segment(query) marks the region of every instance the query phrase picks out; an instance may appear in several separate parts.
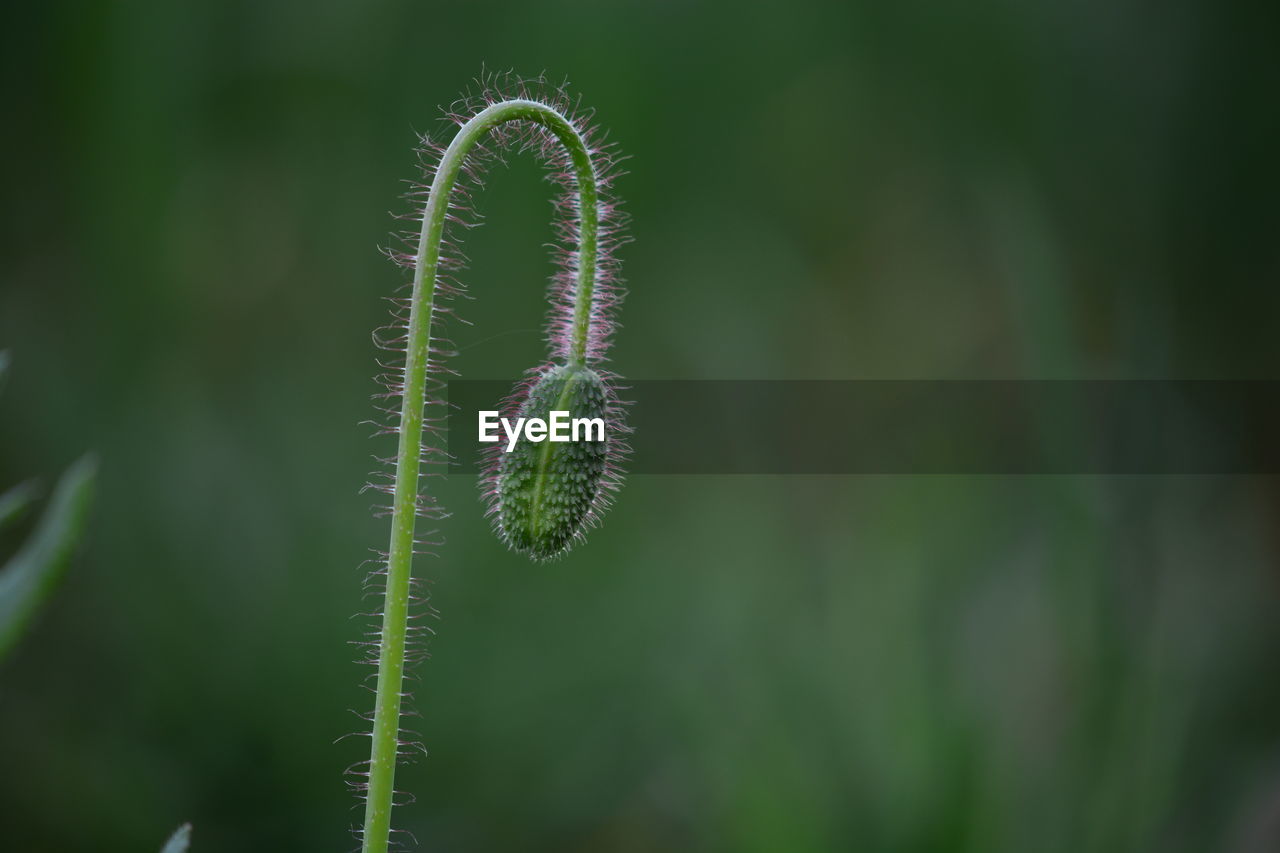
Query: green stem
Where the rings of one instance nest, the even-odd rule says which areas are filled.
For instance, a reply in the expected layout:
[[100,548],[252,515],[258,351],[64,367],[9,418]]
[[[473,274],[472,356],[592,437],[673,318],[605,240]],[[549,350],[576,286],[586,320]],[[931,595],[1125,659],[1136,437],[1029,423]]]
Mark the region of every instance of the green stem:
[[441,157],[425,206],[416,263],[409,320],[385,594],[363,840],[363,853],[385,853],[388,847],[396,762],[398,753],[411,572],[418,493],[422,429],[437,268],[450,195],[466,157],[475,144],[494,128],[509,121],[531,121],[550,129],[568,152],[577,183],[579,219],[578,263],[569,357],[571,365],[585,365],[597,265],[598,193],[595,169],[585,142],[567,118],[551,107],[535,101],[518,99],[492,104],[465,123]]

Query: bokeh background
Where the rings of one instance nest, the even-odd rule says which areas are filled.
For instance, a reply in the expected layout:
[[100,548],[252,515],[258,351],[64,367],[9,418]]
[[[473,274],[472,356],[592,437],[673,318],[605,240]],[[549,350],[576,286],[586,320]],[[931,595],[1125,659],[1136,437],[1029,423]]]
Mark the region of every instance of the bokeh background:
[[[360,565],[387,535],[358,490],[382,445],[367,438],[375,352],[370,337],[402,275],[380,255],[415,167],[414,140],[484,67],[567,78],[632,159],[619,188],[634,219],[616,370],[643,379],[1275,378],[1280,361],[1280,117],[1275,4],[1222,2],[726,3],[84,2],[10,4],[0,34],[4,108],[0,342],[14,362],[0,405],[0,483],[54,476],[88,448],[103,460],[92,526],[61,591],[0,672],[0,848],[21,852],[154,850],[180,821],[195,822],[195,851],[344,850],[360,817],[341,775],[368,747],[353,711],[371,706],[350,642],[363,631]],[[434,482],[452,516],[441,558],[419,561],[441,616],[416,691],[429,758],[401,771],[400,786],[418,796],[397,818],[430,851],[1271,851],[1280,849],[1280,484],[1272,477],[635,477],[587,546],[546,567],[510,555],[488,534],[471,476]],[[468,236],[471,327],[453,326],[464,376],[501,379],[539,362],[550,209],[538,166],[520,158],[493,173],[481,205],[488,224]]]

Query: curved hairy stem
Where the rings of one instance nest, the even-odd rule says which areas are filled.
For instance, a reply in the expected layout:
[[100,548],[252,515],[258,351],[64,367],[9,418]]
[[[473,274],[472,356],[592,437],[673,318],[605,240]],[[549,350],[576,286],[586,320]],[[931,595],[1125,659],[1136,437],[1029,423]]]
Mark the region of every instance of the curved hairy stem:
[[437,272],[449,198],[468,153],[488,132],[509,121],[535,122],[548,128],[566,149],[577,183],[579,240],[572,330],[569,345],[569,364],[584,365],[589,341],[598,252],[598,197],[597,178],[589,150],[573,124],[557,110],[536,101],[515,99],[492,104],[465,123],[441,157],[425,206],[416,260],[408,330],[389,548],[363,840],[363,853],[383,853],[387,850],[399,735],[411,574],[428,361]]

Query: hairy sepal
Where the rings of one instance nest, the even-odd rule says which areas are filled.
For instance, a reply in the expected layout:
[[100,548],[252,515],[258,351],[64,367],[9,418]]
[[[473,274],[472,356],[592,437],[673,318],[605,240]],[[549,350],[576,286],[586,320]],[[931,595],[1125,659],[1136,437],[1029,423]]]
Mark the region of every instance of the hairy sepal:
[[529,388],[514,417],[551,421],[553,411],[566,411],[569,419],[601,419],[605,424],[604,437],[598,440],[583,429],[577,441],[553,442],[548,439],[536,443],[521,435],[512,450],[501,452],[496,469],[495,525],[501,538],[513,549],[537,560],[553,559],[569,549],[593,520],[612,478],[611,418],[617,414],[608,385],[596,371],[584,366],[554,366],[544,371]]

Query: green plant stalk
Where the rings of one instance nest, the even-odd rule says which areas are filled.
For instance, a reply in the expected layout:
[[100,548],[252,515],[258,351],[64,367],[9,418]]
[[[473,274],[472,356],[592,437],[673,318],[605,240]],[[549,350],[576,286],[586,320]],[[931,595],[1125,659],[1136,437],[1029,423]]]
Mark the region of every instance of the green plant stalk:
[[596,276],[599,219],[597,177],[588,147],[568,119],[550,106],[535,101],[516,99],[492,104],[464,123],[440,159],[426,202],[416,260],[406,346],[405,366],[382,624],[363,839],[363,853],[384,853],[388,848],[393,791],[399,739],[411,573],[417,507],[424,405],[437,269],[450,196],[468,152],[489,132],[508,121],[527,121],[541,124],[554,133],[569,155],[577,183],[579,239],[573,326],[570,343],[570,365],[585,365]]

